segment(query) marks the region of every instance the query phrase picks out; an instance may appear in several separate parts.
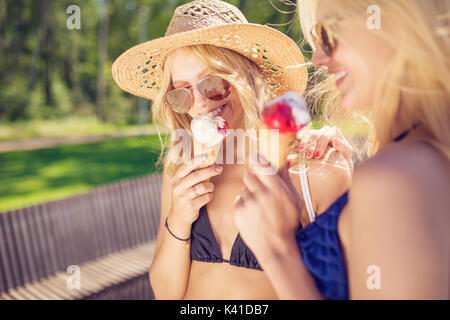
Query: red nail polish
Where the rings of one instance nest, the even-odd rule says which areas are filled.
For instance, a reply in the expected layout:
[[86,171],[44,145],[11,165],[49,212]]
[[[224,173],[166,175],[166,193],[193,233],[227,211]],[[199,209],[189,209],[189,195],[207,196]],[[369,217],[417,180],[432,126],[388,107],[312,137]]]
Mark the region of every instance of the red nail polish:
[[298,148],[298,151],[302,151],[305,147],[305,145],[304,144],[300,144]]
[[307,156],[307,158],[310,158],[312,156],[312,152],[310,151],[308,151]]
[[320,154],[320,152],[316,152],[315,154],[315,158],[319,158]]
[[286,163],[287,167],[287,169],[289,169],[291,165],[290,161],[287,161],[287,165]]

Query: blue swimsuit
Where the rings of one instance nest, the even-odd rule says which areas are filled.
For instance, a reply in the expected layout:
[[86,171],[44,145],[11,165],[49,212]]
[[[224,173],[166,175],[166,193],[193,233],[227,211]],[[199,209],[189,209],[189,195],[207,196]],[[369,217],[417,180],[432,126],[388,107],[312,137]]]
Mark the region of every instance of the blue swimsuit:
[[[323,213],[317,216],[315,220],[304,228],[296,233],[296,238],[301,254],[303,262],[314,278],[315,283],[318,289],[323,296],[328,299],[349,299],[349,294],[347,273],[345,261],[342,251],[341,243],[338,232],[338,220],[340,215],[348,200],[348,191],[342,195]],[[397,137],[394,141],[401,141],[411,130],[407,130]]]
[[323,296],[328,299],[349,299],[347,275],[341,244],[338,232],[338,219],[342,210],[346,205],[348,198],[348,192],[346,192],[323,213],[317,216],[315,220],[297,233],[296,237],[300,250],[303,262],[314,278],[316,286]]

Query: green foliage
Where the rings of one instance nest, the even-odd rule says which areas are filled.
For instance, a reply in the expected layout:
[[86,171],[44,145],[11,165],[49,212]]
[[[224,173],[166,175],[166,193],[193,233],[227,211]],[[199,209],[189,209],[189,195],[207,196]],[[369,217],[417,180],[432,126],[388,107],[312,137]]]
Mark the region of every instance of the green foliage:
[[[112,62],[125,50],[141,42],[163,36],[176,7],[190,1],[182,0],[80,0],[75,3],[70,0],[0,0],[0,91],[0,121],[16,121],[30,119],[60,119],[70,115],[83,116],[96,116],[102,119],[98,88],[101,74],[105,78],[104,121],[121,124],[139,122],[138,98],[119,89],[112,79],[111,68]],[[273,25],[277,29],[286,33],[299,43],[300,37],[298,23],[293,6],[285,5],[282,0],[229,0],[229,2],[239,7],[250,22]],[[81,10],[81,30],[68,30],[65,22],[69,16],[66,12],[68,5],[77,4]],[[99,66],[100,46],[100,29],[103,25],[106,29],[107,39],[106,60],[103,66]],[[109,18],[109,24],[103,24],[101,12],[106,12],[104,17]],[[272,2],[279,10],[271,6]]]
[[155,164],[160,154],[160,142],[158,136],[147,136],[122,139],[115,139],[89,144],[67,145],[30,151],[23,151],[0,153],[0,212],[69,196],[79,193],[85,192],[94,187],[102,184],[136,177],[161,171]]

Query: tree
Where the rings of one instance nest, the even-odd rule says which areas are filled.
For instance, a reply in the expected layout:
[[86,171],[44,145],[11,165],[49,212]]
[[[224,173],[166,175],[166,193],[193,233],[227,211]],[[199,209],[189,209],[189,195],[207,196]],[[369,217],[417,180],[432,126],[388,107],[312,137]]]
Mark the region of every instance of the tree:
[[99,2],[99,11],[100,21],[99,25],[98,48],[98,59],[97,70],[98,74],[97,79],[97,97],[96,95],[97,115],[100,120],[106,121],[105,107],[106,95],[106,85],[105,66],[107,61],[108,55],[108,40],[109,30],[110,14],[109,12],[110,0],[103,0]]

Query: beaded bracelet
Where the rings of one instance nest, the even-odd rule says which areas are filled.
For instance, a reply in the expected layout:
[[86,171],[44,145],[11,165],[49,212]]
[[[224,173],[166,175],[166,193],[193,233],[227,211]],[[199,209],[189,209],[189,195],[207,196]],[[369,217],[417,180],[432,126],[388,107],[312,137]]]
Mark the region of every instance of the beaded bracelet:
[[180,238],[173,234],[169,228],[168,223],[168,217],[166,217],[165,224],[166,229],[167,229],[171,236],[172,236],[176,239],[180,241],[186,242],[185,243],[186,248],[190,247],[189,246],[189,243],[190,237],[186,239],[184,239]]

